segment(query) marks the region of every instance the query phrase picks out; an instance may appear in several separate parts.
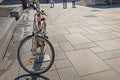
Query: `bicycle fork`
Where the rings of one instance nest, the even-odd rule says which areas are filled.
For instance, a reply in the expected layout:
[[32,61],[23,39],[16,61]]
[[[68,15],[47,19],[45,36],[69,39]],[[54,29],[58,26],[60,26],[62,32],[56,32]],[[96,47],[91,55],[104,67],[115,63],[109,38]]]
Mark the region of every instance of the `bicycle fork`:
[[31,51],[33,55],[35,54],[37,50],[36,51],[37,47],[37,44],[36,39],[34,34],[33,33],[32,42],[32,47]]

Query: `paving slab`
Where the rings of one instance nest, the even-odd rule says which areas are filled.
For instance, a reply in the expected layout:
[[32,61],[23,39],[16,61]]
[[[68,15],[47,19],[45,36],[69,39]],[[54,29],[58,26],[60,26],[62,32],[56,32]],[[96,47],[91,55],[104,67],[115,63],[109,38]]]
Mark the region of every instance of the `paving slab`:
[[87,43],[91,41],[89,40],[85,37],[79,33],[75,34],[71,34],[65,35],[66,38],[70,43],[74,45],[75,44],[83,43]]
[[102,52],[98,53],[97,55],[103,59],[107,60],[105,59],[111,59],[120,57],[120,50],[112,50],[114,51],[110,51]]
[[48,33],[50,42],[54,43],[63,42],[67,41],[63,35],[49,35]]
[[61,80],[81,80],[78,74],[74,68],[72,67],[68,67],[70,68],[66,68],[58,69],[58,72],[60,76]]
[[65,51],[69,51],[74,50],[74,47],[68,42],[63,42],[59,43],[60,47]]
[[116,58],[114,59],[106,60],[107,63],[115,70],[120,73],[120,66],[119,68],[120,64],[120,58]]
[[96,31],[99,33],[104,33],[115,32],[115,30],[113,29],[104,29],[106,30],[102,30]]
[[63,59],[61,60],[56,60],[55,63],[57,69],[62,68],[66,68],[72,66],[71,62],[67,59]]
[[115,41],[120,42],[120,38],[116,38],[118,39],[114,39]]
[[102,52],[106,51],[100,47],[94,47],[92,48],[88,48],[91,50],[95,53]]
[[19,68],[17,67],[13,67],[15,68],[11,68],[9,69],[4,73],[0,76],[0,80],[13,80],[17,77],[15,76],[18,76],[18,72]]
[[114,35],[110,33],[102,33],[100,34],[96,34],[90,35],[86,35],[86,37],[93,41],[98,41],[102,40],[111,39],[118,38],[119,36]]
[[111,33],[120,37],[120,32],[111,32]]
[[84,43],[72,45],[77,49],[81,49],[88,48],[96,47],[99,46],[94,43],[94,42],[90,42],[88,43]]
[[[55,70],[51,71],[49,71],[43,74],[43,75],[49,79],[50,80],[60,80],[60,78],[57,71]],[[46,79],[42,79],[40,80],[44,80]]]
[[113,70],[108,70],[110,71],[106,71],[94,74],[90,75],[88,75],[81,78],[84,80],[120,80],[120,75],[118,74]]
[[58,59],[66,59],[67,58],[64,52],[60,47],[56,47],[55,50],[55,57],[56,61]]
[[78,72],[80,76],[81,74],[81,76],[84,75],[91,74],[92,73],[96,73],[97,72],[106,70],[111,69],[107,64],[100,59],[98,58],[100,57],[98,57],[88,49],[82,49],[84,50],[79,50],[68,52],[66,52],[67,57],[68,57],[75,68]]
[[[52,31],[48,34],[52,35],[56,35],[59,34],[57,35],[64,34],[69,34],[69,32],[63,28],[64,29],[59,28],[61,29],[51,30]],[[58,24],[57,23],[57,25],[58,25]]]
[[113,27],[111,27],[108,25],[109,26],[103,25],[104,26],[100,25],[98,26],[90,27],[94,30],[99,30],[97,31],[102,30],[109,29],[113,29]]
[[78,27],[67,27],[66,29],[71,33],[77,33],[82,32],[80,33],[85,33],[86,31]]
[[100,46],[102,48],[106,50],[113,50],[120,49],[120,42],[118,42],[114,40],[107,40],[103,41],[99,41],[95,43]]

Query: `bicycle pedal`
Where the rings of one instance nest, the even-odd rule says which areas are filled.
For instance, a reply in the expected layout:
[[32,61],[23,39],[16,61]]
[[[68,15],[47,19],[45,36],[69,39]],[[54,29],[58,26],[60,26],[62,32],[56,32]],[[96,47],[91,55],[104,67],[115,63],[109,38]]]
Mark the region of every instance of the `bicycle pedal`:
[[44,37],[47,39],[50,37],[46,36]]

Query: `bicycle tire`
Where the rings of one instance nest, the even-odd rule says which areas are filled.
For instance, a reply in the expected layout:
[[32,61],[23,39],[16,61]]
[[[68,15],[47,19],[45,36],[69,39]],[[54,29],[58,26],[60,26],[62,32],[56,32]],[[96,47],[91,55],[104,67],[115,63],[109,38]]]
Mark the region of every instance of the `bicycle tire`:
[[[22,46],[26,43],[24,42],[26,42],[34,36],[32,35],[26,37],[22,40],[21,41],[20,43],[17,51],[17,55],[18,61],[21,67],[27,72],[31,74],[40,74],[44,73],[50,69],[54,62],[55,54],[54,49],[51,43],[46,39],[41,36],[37,35],[38,38],[46,42],[48,45],[51,51],[51,60],[49,64],[46,68],[42,70],[36,71],[32,70],[34,71],[29,70],[23,63],[21,59],[21,54],[23,53],[20,54]],[[25,54],[26,54],[26,53],[25,52]]]

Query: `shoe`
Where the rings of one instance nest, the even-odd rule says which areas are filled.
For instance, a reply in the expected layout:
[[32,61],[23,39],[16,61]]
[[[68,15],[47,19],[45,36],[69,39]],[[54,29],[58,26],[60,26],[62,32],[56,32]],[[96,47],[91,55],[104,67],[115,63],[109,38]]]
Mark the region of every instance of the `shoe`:
[[72,7],[75,8],[77,7]]

